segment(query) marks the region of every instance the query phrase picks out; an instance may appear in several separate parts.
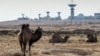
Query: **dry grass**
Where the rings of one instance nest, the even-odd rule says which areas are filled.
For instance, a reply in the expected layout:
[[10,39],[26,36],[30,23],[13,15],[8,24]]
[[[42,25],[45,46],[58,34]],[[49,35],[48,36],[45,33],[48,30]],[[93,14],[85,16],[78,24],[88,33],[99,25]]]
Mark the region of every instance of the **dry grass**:
[[[32,56],[100,56],[100,35],[98,35],[98,38],[99,42],[95,43],[86,43],[87,38],[86,37],[85,35],[71,35],[71,36],[67,42],[65,43],[57,43],[55,44],[49,43],[49,39],[51,38],[51,35],[47,36],[49,35],[46,35],[42,37],[38,42],[33,44],[32,49]],[[8,35],[6,34],[2,33],[5,35],[1,35],[1,32],[0,35],[0,56],[22,56],[22,52],[21,52],[18,40],[18,36],[17,38],[16,34],[13,35],[14,32],[14,31],[11,32],[10,31]],[[71,31],[77,29],[92,29],[98,31],[100,31],[100,24],[88,24],[76,25],[78,24],[72,25],[65,25],[67,24],[61,25],[57,24],[53,25],[47,25],[49,24],[45,25],[43,23],[43,25],[41,24],[42,20],[41,22],[33,21],[27,21],[25,22],[30,22],[31,26],[30,28],[32,29],[36,29],[39,26],[43,28],[43,30],[48,31],[55,31],[53,32],[60,31],[67,31],[65,30]],[[13,22],[12,22],[8,24],[8,22],[4,23],[6,22],[0,24],[0,30],[18,30],[20,29],[20,26],[19,26],[22,22],[23,21],[19,22],[15,21]],[[41,25],[36,25],[38,26],[34,25],[37,23]],[[27,56],[28,56],[28,47],[27,49]],[[45,21],[46,24],[49,21]],[[10,35],[11,35],[13,36],[7,36]]]
[[[51,42],[50,44],[48,40],[52,37],[50,36],[44,36],[39,40],[41,41],[37,41],[39,42],[33,44],[32,49],[32,53],[31,51],[32,55],[33,56],[99,56],[100,54],[100,42],[94,43],[87,43],[85,42],[86,38],[85,36],[84,36],[80,38],[80,36],[71,36],[71,38],[67,41],[69,42],[63,43],[57,43],[53,45]],[[21,52],[18,40],[18,37],[16,36],[0,36],[0,56],[22,56],[22,52]],[[28,47],[27,49],[27,56],[28,56]]]

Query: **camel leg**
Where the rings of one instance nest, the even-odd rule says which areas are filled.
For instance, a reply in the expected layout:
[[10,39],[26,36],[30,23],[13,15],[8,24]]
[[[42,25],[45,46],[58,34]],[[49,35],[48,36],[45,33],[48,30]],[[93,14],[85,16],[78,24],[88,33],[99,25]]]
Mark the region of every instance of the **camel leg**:
[[24,56],[26,56],[25,52],[26,50],[26,44],[28,43],[24,43],[24,47],[23,45],[24,49],[23,52],[24,50]]
[[30,39],[29,44],[29,56],[31,56],[31,51],[32,41]]
[[20,34],[19,39],[19,43],[20,45],[22,53],[23,51],[23,43],[22,34]]
[[23,51],[23,46],[21,41],[19,41],[21,49],[22,53]]
[[31,45],[29,45],[29,56],[31,56]]

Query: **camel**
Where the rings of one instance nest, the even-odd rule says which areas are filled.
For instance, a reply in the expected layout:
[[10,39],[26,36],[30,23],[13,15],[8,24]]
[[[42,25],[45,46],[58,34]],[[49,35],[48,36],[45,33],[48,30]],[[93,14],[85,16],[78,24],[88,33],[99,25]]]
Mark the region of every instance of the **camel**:
[[49,40],[49,43],[64,43],[68,40],[69,36],[65,36],[64,38],[61,38],[59,34],[55,34],[51,37],[53,38]]
[[42,29],[39,27],[36,29],[34,33],[30,30],[29,25],[30,24],[23,24],[21,28],[20,34],[19,35],[19,39],[18,37],[21,48],[22,53],[23,51],[23,56],[26,56],[25,52],[26,50],[26,46],[28,42],[29,48],[29,56],[31,56],[31,48],[32,44],[38,41],[42,36]]
[[88,34],[87,37],[88,41],[87,39],[87,42],[93,42],[91,43],[96,42],[97,42],[97,35],[95,34]]

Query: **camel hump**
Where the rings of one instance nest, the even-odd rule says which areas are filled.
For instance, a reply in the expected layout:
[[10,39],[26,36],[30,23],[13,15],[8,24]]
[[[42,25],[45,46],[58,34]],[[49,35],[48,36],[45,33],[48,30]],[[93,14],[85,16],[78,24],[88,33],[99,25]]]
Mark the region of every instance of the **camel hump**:
[[22,24],[21,30],[22,29],[23,30],[29,28],[29,24]]

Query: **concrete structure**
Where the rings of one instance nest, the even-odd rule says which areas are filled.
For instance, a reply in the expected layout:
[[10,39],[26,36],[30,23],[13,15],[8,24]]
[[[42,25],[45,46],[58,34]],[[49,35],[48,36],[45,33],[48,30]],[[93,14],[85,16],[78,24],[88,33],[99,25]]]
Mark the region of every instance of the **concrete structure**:
[[41,18],[41,14],[38,14],[39,18],[40,20]]
[[29,19],[26,15],[26,18],[24,14],[21,15],[23,16],[17,19],[20,20],[30,20],[30,17]]
[[95,20],[96,19],[100,19],[100,13],[94,13]]
[[75,11],[74,7],[77,5],[73,3],[73,0],[70,2],[72,3],[67,5],[72,9],[69,10],[71,10],[70,14],[71,14],[68,18],[68,20],[90,20],[88,21],[93,20],[95,20],[100,19],[100,13],[94,13],[94,16],[91,15],[87,16],[83,16],[85,15],[81,13],[76,16],[74,16],[74,9]]
[[50,12],[49,11],[45,12],[47,13],[47,19],[50,19],[50,15],[49,17]]
[[74,19],[74,9],[75,11],[74,7],[77,5],[73,3],[73,0],[72,1],[72,3],[67,5],[72,9],[69,10],[71,10],[70,14],[71,12],[70,19]]
[[36,19],[43,20],[61,20],[61,15],[60,17],[61,12],[57,12],[58,16],[56,17],[52,17],[50,16],[50,12],[49,11],[45,12],[47,13],[47,16],[41,17],[41,14],[38,14],[39,17]]
[[61,20],[61,15],[60,17],[61,12],[56,12],[58,13],[58,17],[56,17],[56,19]]
[[[100,13],[94,13],[94,15],[89,15],[85,16],[85,15],[81,13],[76,16],[74,16],[74,12],[75,14],[74,10],[76,9],[74,9],[77,4],[74,4],[73,1],[74,0],[72,0],[70,4],[67,5],[70,7],[70,16],[66,19],[71,23],[73,23],[75,21],[81,21],[79,22],[85,21],[85,23],[87,19],[89,23],[90,20],[91,22],[96,21],[100,19]],[[38,14],[38,18],[34,18],[34,20],[62,20],[61,16],[61,12],[57,12],[57,16],[55,17],[51,17],[50,15],[50,11],[47,11],[46,13],[47,15],[43,17],[41,17],[41,14]],[[30,19],[26,16],[25,18],[24,14],[21,15],[23,16],[17,19],[20,20],[28,20]]]

